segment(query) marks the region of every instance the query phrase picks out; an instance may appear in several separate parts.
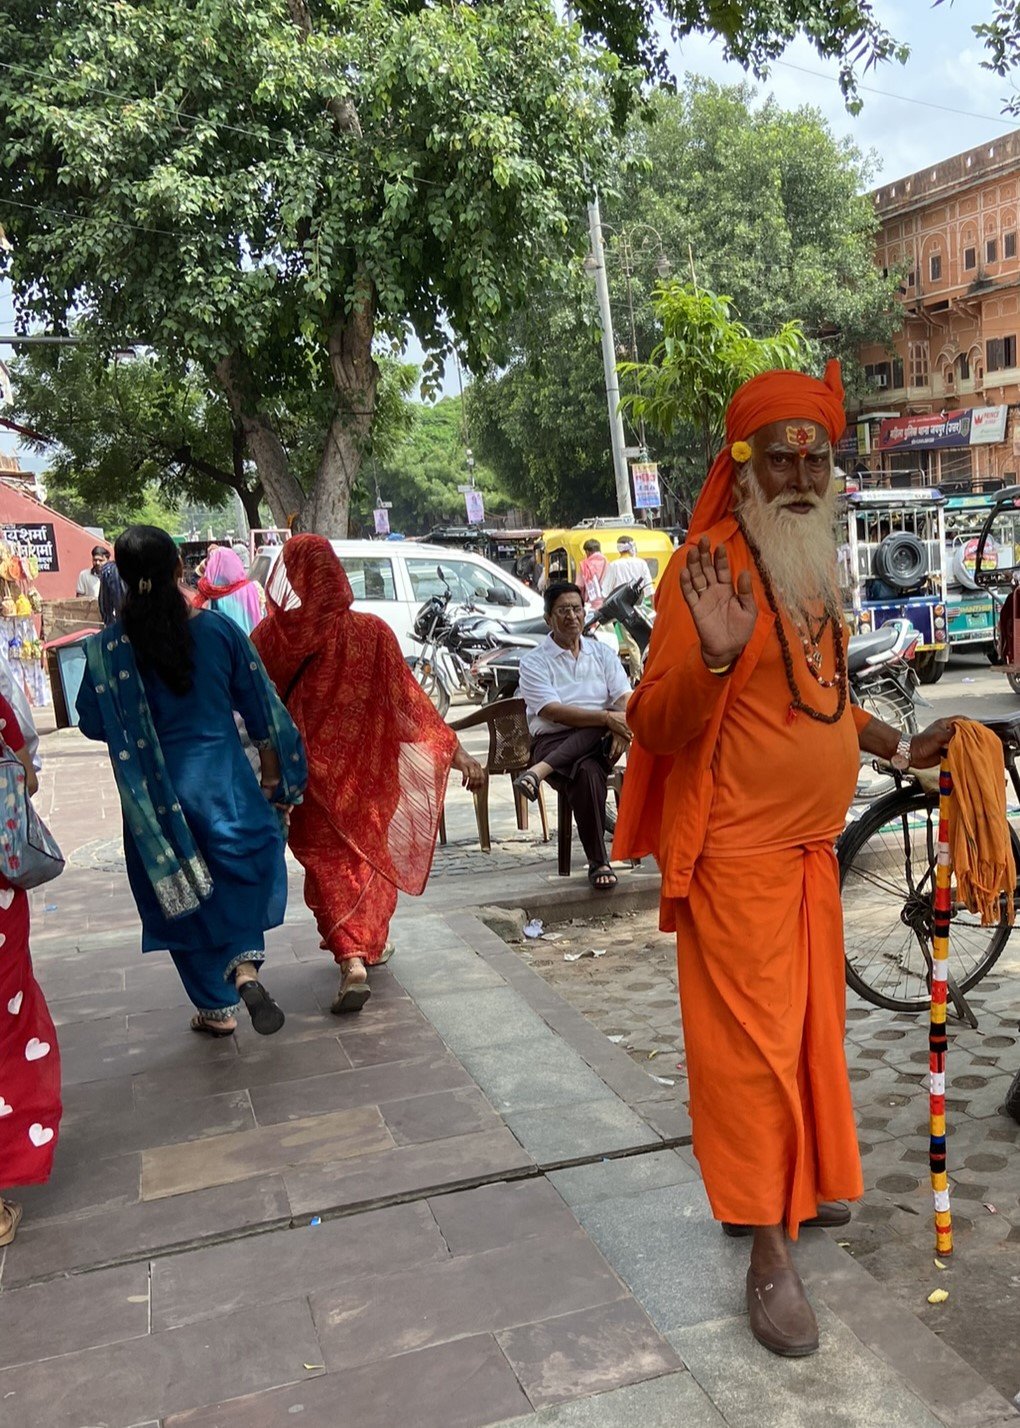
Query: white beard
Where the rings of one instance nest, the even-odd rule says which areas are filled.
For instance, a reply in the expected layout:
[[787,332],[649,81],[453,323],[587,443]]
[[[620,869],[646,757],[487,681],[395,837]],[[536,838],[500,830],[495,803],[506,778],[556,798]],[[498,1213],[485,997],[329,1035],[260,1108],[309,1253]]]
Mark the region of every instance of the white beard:
[[[747,463],[738,473],[736,512],[759,553],[778,600],[794,615],[805,615],[816,610],[819,603],[832,614],[838,614],[842,606],[838,577],[836,526],[836,483],[831,481],[825,496],[819,497],[813,493],[783,495],[770,502],[766,499],[751,464]],[[793,503],[808,503],[814,507],[810,514],[795,514],[784,508]]]

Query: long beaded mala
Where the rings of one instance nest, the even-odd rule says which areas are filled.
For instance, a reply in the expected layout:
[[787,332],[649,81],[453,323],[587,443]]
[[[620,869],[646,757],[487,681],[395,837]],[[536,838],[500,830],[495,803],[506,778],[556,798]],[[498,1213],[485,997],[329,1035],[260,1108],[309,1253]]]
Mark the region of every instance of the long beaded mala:
[[805,641],[805,653],[809,668],[820,686],[830,688],[838,686],[837,708],[833,714],[826,714],[803,701],[796,679],[791,650],[771,581],[765,567],[760,553],[741,522],[741,529],[749,548],[770,609],[775,617],[775,627],[780,646],[787,684],[791,695],[791,701],[787,713],[787,722],[792,724],[799,712],[820,723],[833,726],[842,719],[846,709],[848,694],[848,685],[845,647],[830,613],[825,615],[819,630],[818,641],[822,639],[827,624],[832,626],[836,673],[833,681],[824,681],[814,667]]

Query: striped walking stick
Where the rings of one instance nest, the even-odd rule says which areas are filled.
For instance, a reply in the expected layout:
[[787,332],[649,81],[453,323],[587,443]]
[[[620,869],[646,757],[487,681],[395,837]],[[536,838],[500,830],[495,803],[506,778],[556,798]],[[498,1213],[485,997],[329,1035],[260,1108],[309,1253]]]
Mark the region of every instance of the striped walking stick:
[[939,782],[940,804],[934,906],[934,933],[929,1038],[929,1161],[933,1197],[937,1255],[950,1255],[953,1249],[952,1224],[947,1173],[945,1095],[945,1069],[947,1046],[946,1020],[949,935],[951,912],[951,857],[949,844],[948,805],[953,792],[952,776],[943,761]]

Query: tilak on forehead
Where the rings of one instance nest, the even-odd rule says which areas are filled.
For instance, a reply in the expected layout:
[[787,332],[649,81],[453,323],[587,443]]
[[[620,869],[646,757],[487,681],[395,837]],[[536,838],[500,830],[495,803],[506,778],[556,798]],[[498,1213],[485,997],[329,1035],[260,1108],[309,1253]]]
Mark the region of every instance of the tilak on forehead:
[[786,442],[791,447],[798,450],[800,454],[805,454],[810,447],[814,445],[816,438],[816,429],[814,425],[802,424],[797,426],[787,425],[785,432]]
[[726,444],[714,461],[692,515],[687,539],[696,539],[724,518],[732,509],[734,485],[738,466],[752,456],[748,441],[762,427],[782,422],[791,448],[803,455],[824,434],[834,447],[845,429],[846,420],[843,408],[843,390],[839,362],[834,359],[828,363],[822,380],[797,372],[778,370],[765,372],[743,384],[734,395],[726,412]]

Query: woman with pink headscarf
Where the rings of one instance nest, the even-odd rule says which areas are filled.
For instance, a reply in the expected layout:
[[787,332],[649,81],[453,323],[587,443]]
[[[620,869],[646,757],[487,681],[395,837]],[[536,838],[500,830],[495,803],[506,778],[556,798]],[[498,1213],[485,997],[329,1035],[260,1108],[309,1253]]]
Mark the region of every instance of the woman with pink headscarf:
[[230,618],[248,636],[263,617],[263,604],[260,588],[257,583],[249,578],[239,557],[232,549],[218,545],[207,560],[204,573],[199,581],[196,608],[209,607]]

